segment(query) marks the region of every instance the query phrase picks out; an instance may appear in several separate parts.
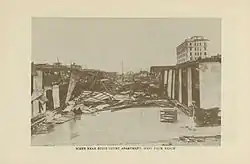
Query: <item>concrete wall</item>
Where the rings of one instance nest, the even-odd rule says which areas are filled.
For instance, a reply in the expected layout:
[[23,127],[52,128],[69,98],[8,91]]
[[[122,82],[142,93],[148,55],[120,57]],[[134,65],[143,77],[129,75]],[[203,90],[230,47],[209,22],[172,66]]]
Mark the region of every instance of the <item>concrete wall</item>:
[[168,97],[172,98],[171,97],[171,93],[172,79],[172,70],[169,70],[168,79]]
[[[39,92],[43,92],[44,94],[43,87],[43,72],[39,70],[37,70],[36,73],[36,75],[32,77],[33,81],[33,91],[34,93],[32,94],[35,94]],[[44,113],[46,110],[46,104],[43,104],[41,100],[41,106],[39,105],[40,99],[41,97],[36,99],[31,102],[31,116],[34,117],[39,115],[40,114]]]
[[221,106],[221,63],[217,62],[207,62],[205,63],[201,63],[199,64],[200,84],[200,107],[206,109],[206,108],[219,107]]
[[[192,105],[192,102],[195,101],[197,106],[198,107],[206,109],[216,107],[220,107],[221,103],[221,64],[220,60],[210,59],[212,60],[208,60],[198,63],[188,63],[184,65],[180,66],[164,68],[164,84],[167,84],[167,95],[169,98],[178,100],[181,103],[187,106]],[[178,71],[178,73],[175,72]]]
[[79,75],[76,73],[72,72],[71,75],[68,89],[67,96],[65,102],[66,105],[69,101],[72,95],[74,89],[76,85],[78,78],[79,80]]
[[174,99],[179,100],[179,71],[177,68],[175,71],[175,81],[174,94]]
[[192,77],[191,70],[190,66],[187,70],[187,86],[188,100],[188,106],[192,105]]
[[182,80],[181,87],[182,87],[181,89],[182,91],[181,96],[182,94],[182,103],[188,106],[188,69],[186,68],[182,68],[182,74],[181,72],[182,78],[181,76]]
[[[206,62],[196,65],[192,65],[176,69],[169,69],[165,71],[165,75],[164,79],[168,85],[167,92],[168,90],[168,98],[175,99],[184,104],[188,106],[192,105],[192,102],[195,101],[197,106],[203,108],[210,108],[220,106],[221,98],[221,73],[220,62]],[[167,71],[169,72],[167,79]],[[178,71],[178,73],[175,72]]]
[[53,101],[54,105],[54,109],[61,107],[60,106],[59,90],[59,85],[53,85],[52,89]]
[[175,97],[175,70],[172,70],[172,85],[171,94],[172,92],[171,97],[173,100]]
[[36,100],[32,102],[32,117],[34,117],[38,115],[39,115],[39,102],[40,101]]
[[191,69],[193,71],[191,72],[192,80],[192,101],[194,101],[197,107],[200,107],[200,91],[199,80],[200,82],[199,73],[199,64],[194,65]]
[[[168,71],[165,71],[164,75],[164,87],[165,87],[165,85],[168,85]],[[164,91],[167,96],[168,89],[169,88],[164,88],[164,90]]]
[[179,71],[179,90],[178,88],[179,92],[179,97],[178,95],[179,98],[178,100],[181,104],[182,102],[182,84],[181,86],[182,82],[182,73],[181,75],[182,71],[181,69],[177,70]]
[[41,71],[37,71],[36,70],[37,74],[36,76],[33,76],[33,89],[36,90],[41,91],[43,88],[43,72]]

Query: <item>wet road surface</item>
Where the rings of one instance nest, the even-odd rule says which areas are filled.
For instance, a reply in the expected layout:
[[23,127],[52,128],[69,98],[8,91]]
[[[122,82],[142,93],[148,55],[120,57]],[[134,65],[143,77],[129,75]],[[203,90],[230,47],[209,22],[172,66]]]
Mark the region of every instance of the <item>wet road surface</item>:
[[107,111],[94,115],[82,115],[80,118],[55,126],[52,132],[45,134],[41,134],[33,136],[32,135],[31,144],[35,146],[44,145],[53,145],[57,146],[74,145],[80,146],[89,145],[110,145],[131,144],[150,145],[160,143],[185,135],[207,136],[216,135],[220,135],[220,127],[215,127],[197,128],[193,130],[184,126],[190,127],[194,126],[193,120],[178,110],[178,122],[174,123],[160,123],[160,107],[152,107],[148,108],[131,108],[113,112]]

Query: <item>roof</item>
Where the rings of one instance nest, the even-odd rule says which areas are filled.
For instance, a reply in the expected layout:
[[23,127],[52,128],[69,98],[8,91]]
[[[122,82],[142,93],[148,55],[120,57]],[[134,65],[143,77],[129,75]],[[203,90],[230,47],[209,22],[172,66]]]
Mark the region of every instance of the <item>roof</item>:
[[209,62],[221,62],[221,58],[219,57],[209,57],[211,58],[206,58],[193,61],[185,62],[186,63],[181,63],[176,65],[176,68],[185,67],[195,65],[200,63]]
[[183,67],[195,66],[197,64],[207,62],[220,62],[221,64],[221,56],[212,56],[214,57],[199,59],[200,60],[190,61],[183,63],[177,64],[173,66],[152,66],[150,69],[151,72],[158,72],[163,70],[174,69],[180,68]]
[[155,70],[161,71],[162,70],[174,68],[176,66],[151,66],[150,68],[150,72],[155,72]]
[[193,36],[191,37],[186,39],[185,42],[186,40],[189,41],[202,40],[207,40],[208,42],[208,39],[203,36]]
[[187,38],[180,44],[175,48],[177,48],[183,45],[184,43],[192,41],[209,41],[209,39],[208,39],[203,36],[194,36]]

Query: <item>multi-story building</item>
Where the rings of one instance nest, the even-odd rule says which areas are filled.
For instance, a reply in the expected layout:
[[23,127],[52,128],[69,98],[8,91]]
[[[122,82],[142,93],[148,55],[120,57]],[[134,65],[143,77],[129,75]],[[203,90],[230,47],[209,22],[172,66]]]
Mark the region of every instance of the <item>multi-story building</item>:
[[209,40],[202,36],[194,36],[190,38],[188,38],[176,48],[177,58],[177,64],[184,63],[189,61],[193,61],[202,58],[200,59],[206,58],[210,56],[209,53],[208,48]]

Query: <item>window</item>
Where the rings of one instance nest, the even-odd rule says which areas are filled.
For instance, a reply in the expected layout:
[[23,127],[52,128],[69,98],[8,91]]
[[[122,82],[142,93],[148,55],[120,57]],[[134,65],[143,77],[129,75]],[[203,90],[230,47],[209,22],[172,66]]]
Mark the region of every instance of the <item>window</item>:
[[189,45],[192,45],[192,43],[189,43]]
[[204,50],[206,50],[206,47],[204,47]]
[[192,51],[192,47],[190,47],[190,51]]
[[204,53],[205,57],[207,54],[205,51]]
[[192,52],[190,52],[190,56],[192,56]]

